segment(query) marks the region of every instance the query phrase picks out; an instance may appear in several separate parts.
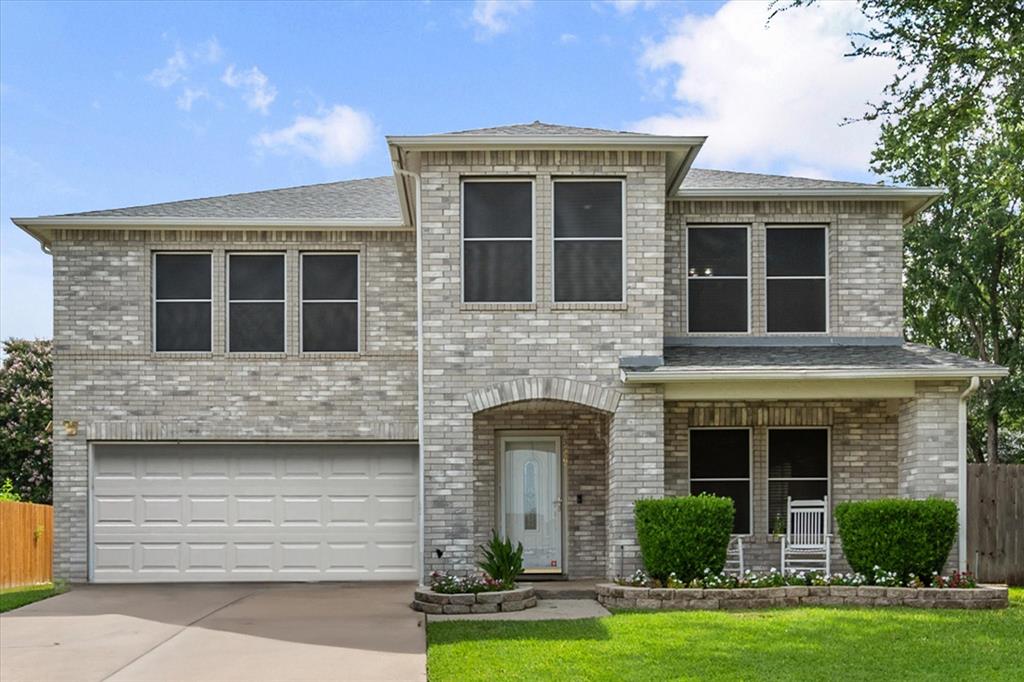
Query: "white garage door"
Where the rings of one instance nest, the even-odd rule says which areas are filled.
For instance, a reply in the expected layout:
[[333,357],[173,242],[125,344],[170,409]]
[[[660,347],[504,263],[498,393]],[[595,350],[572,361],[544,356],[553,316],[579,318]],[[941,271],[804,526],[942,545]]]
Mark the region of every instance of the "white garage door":
[[334,580],[415,580],[418,576],[418,484],[417,447],[405,444],[99,444],[94,446],[91,513],[92,524],[91,549],[92,579],[97,582],[285,581]]

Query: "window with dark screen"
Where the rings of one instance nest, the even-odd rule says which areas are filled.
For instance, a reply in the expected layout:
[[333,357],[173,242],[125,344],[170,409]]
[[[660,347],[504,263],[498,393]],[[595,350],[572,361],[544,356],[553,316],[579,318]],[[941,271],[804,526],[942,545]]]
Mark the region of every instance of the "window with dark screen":
[[749,229],[744,226],[694,226],[687,229],[687,277],[688,331],[698,333],[729,333],[749,331]]
[[751,452],[750,429],[693,428],[689,433],[690,495],[705,493],[733,499],[735,510],[733,532],[737,534],[751,533]]
[[463,180],[462,187],[463,274],[463,301],[468,302],[531,302],[533,298],[533,182],[529,180],[504,179],[499,181],[481,180]]
[[553,276],[555,302],[622,302],[624,281],[623,266],[623,205],[624,183],[621,179],[560,179],[553,182],[554,202],[553,249],[554,253]]
[[228,352],[285,352],[285,259],[282,253],[232,253],[228,257]]
[[766,230],[767,300],[767,332],[772,333],[827,332],[827,290],[826,229],[822,226],[768,226]]
[[821,500],[828,494],[829,482],[829,430],[821,428],[775,428],[768,431],[768,465],[769,529],[785,528],[785,516],[788,497],[797,500]]
[[301,264],[301,347],[303,352],[357,352],[359,348],[359,255],[354,253],[303,253]]
[[212,348],[212,301],[211,297],[212,285],[211,255],[207,253],[154,253],[154,349],[159,352],[210,352]]

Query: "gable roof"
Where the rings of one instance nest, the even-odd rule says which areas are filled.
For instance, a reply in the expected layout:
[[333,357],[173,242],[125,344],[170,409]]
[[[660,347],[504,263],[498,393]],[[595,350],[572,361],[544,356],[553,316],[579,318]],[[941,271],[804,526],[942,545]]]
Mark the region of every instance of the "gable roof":
[[680,193],[690,190],[729,189],[755,190],[760,189],[875,189],[887,187],[881,184],[828,180],[790,176],[706,169],[693,167],[688,173],[681,184]]
[[654,136],[643,133],[584,127],[569,126],[546,123],[536,120],[531,123],[516,124],[442,133],[435,137],[460,137],[493,136],[523,137],[534,136],[580,136],[641,138]]

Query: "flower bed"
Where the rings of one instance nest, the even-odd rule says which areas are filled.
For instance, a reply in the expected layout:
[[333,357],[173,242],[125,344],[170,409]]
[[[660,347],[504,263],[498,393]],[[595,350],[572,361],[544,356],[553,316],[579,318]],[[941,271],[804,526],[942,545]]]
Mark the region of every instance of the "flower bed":
[[659,588],[637,587],[605,583],[596,585],[598,602],[609,608],[649,610],[697,610],[742,609],[816,605],[825,606],[902,606],[922,608],[987,609],[1007,608],[1008,604],[1008,588],[983,586],[975,588],[927,588],[856,585],[788,585],[773,587],[698,588]]
[[491,613],[520,611],[536,606],[537,599],[533,587],[520,587],[511,589],[458,593],[450,593],[438,592],[426,586],[420,586],[415,592],[412,608],[427,614],[450,614]]

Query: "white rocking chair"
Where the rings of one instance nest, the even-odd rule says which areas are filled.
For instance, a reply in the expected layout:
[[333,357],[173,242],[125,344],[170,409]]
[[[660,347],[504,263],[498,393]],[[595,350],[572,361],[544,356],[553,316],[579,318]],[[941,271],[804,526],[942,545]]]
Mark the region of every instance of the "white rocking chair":
[[743,539],[734,535],[730,540],[727,550],[727,556],[725,565],[723,572],[727,574],[734,574],[740,579],[743,575],[745,570],[743,548]]
[[831,571],[830,553],[831,545],[831,536],[829,532],[829,512],[828,495],[824,499],[812,500],[795,500],[787,497],[786,532],[781,541],[781,569],[783,574],[799,571],[822,570],[828,575]]

